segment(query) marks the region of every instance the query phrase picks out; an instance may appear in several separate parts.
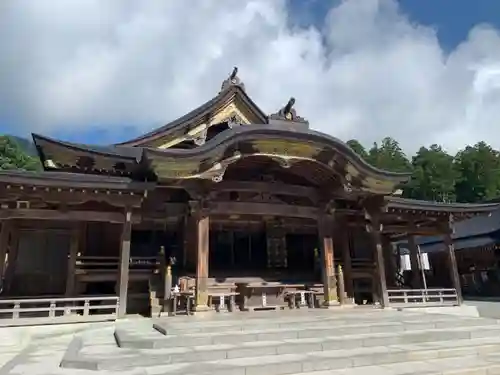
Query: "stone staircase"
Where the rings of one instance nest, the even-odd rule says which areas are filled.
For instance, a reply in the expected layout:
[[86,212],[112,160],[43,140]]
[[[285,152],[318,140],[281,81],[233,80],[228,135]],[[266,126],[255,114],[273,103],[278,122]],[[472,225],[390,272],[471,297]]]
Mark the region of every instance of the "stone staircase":
[[[80,332],[70,337],[66,336],[31,344],[24,352],[0,370],[0,374],[61,375],[75,374],[168,375],[250,375],[307,374],[311,375],[388,374],[392,375],[413,374],[421,375],[500,374],[500,321],[489,319],[437,314],[427,314],[410,311],[378,310],[370,308],[341,308],[329,310],[291,310],[272,312],[219,314],[205,313],[193,317],[179,316],[174,318],[140,319],[117,323],[112,326]],[[33,361],[37,358],[44,366],[36,367]]]

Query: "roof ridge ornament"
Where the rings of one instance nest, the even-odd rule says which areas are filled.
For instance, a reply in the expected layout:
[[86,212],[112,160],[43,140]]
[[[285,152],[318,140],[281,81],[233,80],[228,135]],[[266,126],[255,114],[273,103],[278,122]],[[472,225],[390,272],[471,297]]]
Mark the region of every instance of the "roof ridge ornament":
[[224,80],[222,84],[220,92],[222,92],[228,89],[233,86],[239,86],[244,92],[245,90],[245,86],[241,79],[237,76],[238,71],[238,67],[234,67],[233,70],[229,76],[229,77]]
[[277,125],[286,125],[284,124],[292,125],[294,124],[309,127],[309,122],[302,117],[297,115],[296,111],[293,107],[296,101],[294,97],[291,97],[285,106],[276,113],[269,115],[269,123]]

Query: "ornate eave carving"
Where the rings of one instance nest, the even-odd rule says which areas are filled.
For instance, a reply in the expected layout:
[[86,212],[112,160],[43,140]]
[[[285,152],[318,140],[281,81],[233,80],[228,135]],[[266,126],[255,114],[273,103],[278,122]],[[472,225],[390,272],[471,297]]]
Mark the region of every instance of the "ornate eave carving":
[[271,114],[269,117],[269,124],[283,124],[292,125],[294,124],[308,127],[309,123],[307,120],[302,117],[297,115],[296,110],[292,107],[295,103],[295,98],[292,97],[284,107],[280,109],[277,113]]

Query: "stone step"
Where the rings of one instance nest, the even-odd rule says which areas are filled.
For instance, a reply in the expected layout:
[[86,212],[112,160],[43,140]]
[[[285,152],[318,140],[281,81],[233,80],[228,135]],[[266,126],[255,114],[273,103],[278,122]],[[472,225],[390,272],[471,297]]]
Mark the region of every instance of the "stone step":
[[[269,329],[265,330],[189,333],[163,335],[159,332],[152,331],[135,331],[130,328],[116,328],[114,336],[118,345],[123,348],[150,349],[156,348],[227,344],[262,341],[277,341],[316,338],[341,337],[345,339],[349,337],[358,345],[361,341],[373,340],[376,333],[388,334],[387,337],[410,332],[424,334],[430,339],[438,334],[451,339],[461,339],[486,336],[500,335],[500,324],[489,324],[491,321],[478,319],[470,323],[460,325],[456,322],[438,322],[422,324],[421,322],[412,322],[404,324],[381,324],[383,323],[347,325],[337,327],[328,325],[310,328],[298,327]],[[366,335],[363,339],[351,337],[356,335]],[[450,333],[445,332],[450,327]]]
[[299,319],[295,318],[288,320],[286,318],[278,319],[259,320],[257,321],[241,319],[237,320],[225,320],[204,322],[197,320],[192,320],[191,323],[184,323],[179,324],[175,322],[175,318],[165,318],[156,320],[153,324],[153,328],[165,335],[170,334],[193,333],[219,333],[241,331],[249,331],[275,329],[306,328],[313,328],[329,326],[330,328],[339,327],[365,326],[376,327],[401,326],[409,324],[421,324],[423,328],[454,327],[458,323],[464,325],[485,325],[486,322],[492,325],[500,324],[500,321],[492,319],[468,318],[450,319],[450,316],[442,315],[435,316],[430,314],[426,315],[419,314],[415,316],[409,316],[405,317],[404,315],[388,316],[382,319],[375,317],[372,319],[360,319],[356,321],[347,317],[317,317],[313,316],[306,318]]
[[323,359],[344,364],[347,357],[353,367],[401,361],[425,360],[436,358],[452,357],[468,355],[485,355],[498,352],[500,348],[500,337],[466,340],[426,342],[422,344],[413,344],[346,348],[342,347],[333,350],[316,343],[312,345],[303,344],[300,346],[291,344],[292,351],[285,345],[273,347],[267,343],[260,345],[244,345],[239,348],[226,347],[222,345],[217,348],[211,347],[175,348],[168,350],[152,350],[142,351],[134,355],[129,351],[117,351],[110,348],[100,348],[97,353],[95,348],[90,352],[82,350],[79,357],[80,361],[94,361],[95,368],[116,370],[138,367],[158,366],[168,364],[206,362],[204,361],[224,361],[220,363],[231,363],[222,360],[228,360],[263,357],[279,356],[291,354],[308,354],[317,357],[313,360],[319,363]]
[[[231,325],[240,325],[248,323],[255,324],[261,324],[269,321],[286,322],[288,323],[315,320],[343,320],[348,319],[352,320],[353,313],[360,319],[364,320],[397,319],[405,318],[431,316],[435,318],[446,319],[452,319],[451,315],[439,314],[424,314],[416,312],[403,312],[395,310],[391,310],[348,308],[334,308],[330,309],[305,309],[283,310],[279,312],[269,311],[262,311],[257,313],[241,312],[237,311],[230,314],[201,313],[194,316],[179,315],[174,318],[167,319],[167,321],[179,328],[201,325],[207,327],[213,327]],[[457,317],[460,319],[468,317]]]
[[151,358],[147,360],[133,359],[124,360],[120,358],[102,363],[99,369],[116,371],[130,369],[127,365],[134,367],[143,367],[147,372],[160,373],[166,375],[179,375],[183,374],[198,375],[216,374],[221,375],[280,375],[294,373],[343,369],[356,368],[366,366],[380,366],[389,364],[405,362],[407,369],[411,369],[413,361],[427,361],[436,359],[469,357],[474,359],[483,357],[487,358],[488,354],[497,352],[500,348],[500,343],[470,346],[465,343],[460,347],[421,349],[412,345],[395,347],[380,347],[343,350],[260,356],[231,359],[213,359],[195,362],[181,361],[177,363],[165,364],[167,358],[157,354],[156,361]]
[[397,363],[382,365],[365,366],[361,367],[343,369],[320,371],[293,373],[288,375],[411,375],[500,375],[500,364],[496,361],[491,361],[487,358],[482,358],[471,356],[465,356],[460,358],[445,358],[426,361],[414,361],[410,363]]

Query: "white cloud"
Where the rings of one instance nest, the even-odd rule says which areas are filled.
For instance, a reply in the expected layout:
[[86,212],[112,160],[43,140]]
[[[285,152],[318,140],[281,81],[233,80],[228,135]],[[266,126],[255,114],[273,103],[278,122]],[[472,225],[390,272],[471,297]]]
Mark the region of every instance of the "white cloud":
[[299,114],[309,119],[312,127],[343,139],[357,138],[367,145],[386,136],[397,138],[408,152],[413,152],[420,144],[440,143],[452,151],[463,146],[484,139],[500,149],[500,130],[496,123],[500,114],[500,37],[497,30],[480,25],[471,30],[468,39],[448,54],[442,50],[432,29],[411,23],[399,10],[395,0],[346,0],[331,9],[324,30],[291,28],[284,0],[199,0],[195,2],[154,0],[143,1],[121,0],[3,0],[0,4],[0,115],[22,125],[24,131],[53,132],[68,126],[83,129],[92,124],[134,124],[144,132],[173,119],[214,96],[219,90],[221,82],[236,64],[251,96],[267,112],[272,112],[284,104],[290,96],[296,97]]

